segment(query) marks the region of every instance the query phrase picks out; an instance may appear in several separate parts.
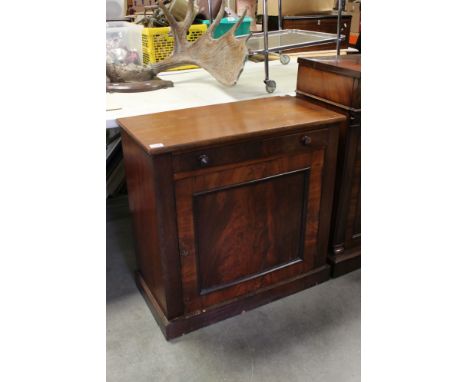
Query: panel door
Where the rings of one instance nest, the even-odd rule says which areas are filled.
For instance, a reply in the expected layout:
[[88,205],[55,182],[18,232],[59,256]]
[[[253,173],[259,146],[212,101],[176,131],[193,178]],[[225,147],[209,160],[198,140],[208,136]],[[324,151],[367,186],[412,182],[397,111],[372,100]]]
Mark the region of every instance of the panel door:
[[323,250],[319,250],[319,224],[325,171],[326,147],[316,147],[301,152],[211,169],[176,181],[176,202],[184,302],[187,312],[197,311],[281,282],[314,270],[326,264],[326,234],[323,238]]

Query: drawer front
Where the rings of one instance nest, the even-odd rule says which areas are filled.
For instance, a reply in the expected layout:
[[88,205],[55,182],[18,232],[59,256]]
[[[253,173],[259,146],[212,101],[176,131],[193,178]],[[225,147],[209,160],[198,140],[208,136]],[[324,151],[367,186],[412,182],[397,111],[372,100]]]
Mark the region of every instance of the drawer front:
[[260,159],[292,152],[308,151],[312,147],[323,146],[328,138],[328,131],[325,127],[324,129],[308,130],[292,134],[255,140],[251,140],[235,144],[213,147],[209,147],[193,151],[173,155],[173,166],[175,174],[179,173],[203,170],[209,171],[211,169],[221,166]]
[[212,171],[196,172],[192,175],[175,180],[176,205],[183,294],[185,313],[196,312],[286,281],[324,267],[326,263],[338,135],[338,129],[334,127],[309,135],[317,137],[304,145],[297,142],[305,133],[295,134],[284,137],[261,140],[261,154],[267,157],[254,162],[242,162],[222,167],[213,167]]

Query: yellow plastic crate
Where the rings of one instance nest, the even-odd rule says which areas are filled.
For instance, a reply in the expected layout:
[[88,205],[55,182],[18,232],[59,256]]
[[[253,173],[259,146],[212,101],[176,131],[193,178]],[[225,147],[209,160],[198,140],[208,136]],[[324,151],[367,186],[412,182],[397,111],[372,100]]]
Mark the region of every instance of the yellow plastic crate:
[[[160,27],[158,28],[144,28],[142,34],[143,56],[143,61],[145,64],[158,62],[163,60],[168,57],[172,53],[174,45],[174,38],[170,33],[172,28],[168,27]],[[190,26],[187,36],[187,40],[192,42],[196,40],[207,31],[207,25],[203,24],[198,24]],[[196,65],[184,65],[170,70],[178,70],[198,68]]]

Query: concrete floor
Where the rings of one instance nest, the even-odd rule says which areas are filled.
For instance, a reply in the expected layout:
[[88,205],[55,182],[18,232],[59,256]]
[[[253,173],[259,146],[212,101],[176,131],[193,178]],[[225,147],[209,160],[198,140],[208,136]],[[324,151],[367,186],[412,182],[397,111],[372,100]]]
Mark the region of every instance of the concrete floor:
[[294,381],[347,382],[360,381],[360,270],[355,272],[210,326],[188,334],[170,342],[166,341],[134,283],[133,274],[135,267],[134,246],[126,198],[108,203],[107,242],[107,382],[147,382],[151,381],[216,382],[226,381],[239,382],[250,381],[259,382]]

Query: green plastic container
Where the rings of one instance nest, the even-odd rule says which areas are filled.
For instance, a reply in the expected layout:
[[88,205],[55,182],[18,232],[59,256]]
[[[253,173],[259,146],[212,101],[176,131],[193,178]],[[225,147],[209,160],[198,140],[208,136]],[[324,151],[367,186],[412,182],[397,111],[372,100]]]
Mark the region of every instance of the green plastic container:
[[[234,17],[224,17],[218,26],[215,30],[213,34],[213,38],[219,38],[227,32],[234,26],[238,19]],[[249,34],[250,30],[251,18],[249,17],[245,17],[242,23],[237,29],[235,33],[236,36]],[[210,20],[203,20],[202,23],[205,24],[210,25]]]

